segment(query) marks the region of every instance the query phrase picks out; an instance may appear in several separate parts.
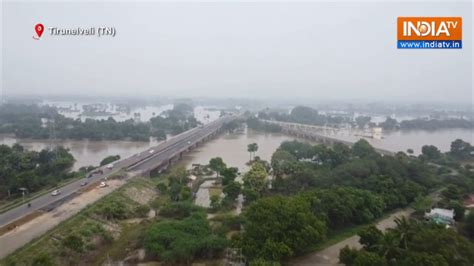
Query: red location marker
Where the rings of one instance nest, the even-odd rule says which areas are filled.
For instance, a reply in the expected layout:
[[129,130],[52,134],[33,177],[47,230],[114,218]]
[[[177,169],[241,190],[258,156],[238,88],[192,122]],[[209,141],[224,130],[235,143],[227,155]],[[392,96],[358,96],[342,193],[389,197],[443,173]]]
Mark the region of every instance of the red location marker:
[[44,29],[44,28],[43,24],[40,23],[35,25],[35,30],[39,38],[40,38],[43,33]]

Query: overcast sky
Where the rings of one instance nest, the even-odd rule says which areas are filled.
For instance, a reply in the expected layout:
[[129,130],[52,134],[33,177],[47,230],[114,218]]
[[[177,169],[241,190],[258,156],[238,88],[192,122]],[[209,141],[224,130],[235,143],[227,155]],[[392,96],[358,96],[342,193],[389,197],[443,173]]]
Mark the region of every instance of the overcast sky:
[[[5,94],[84,95],[148,95],[190,97],[198,96],[211,97],[337,99],[346,99],[468,102],[472,101],[472,2],[392,2],[388,3],[368,2],[354,2],[271,3],[267,2],[195,3],[147,2],[139,3],[62,3],[56,2],[3,2],[2,26],[3,48],[2,90]],[[396,45],[396,20],[398,16],[461,16],[463,20],[463,50],[397,50]],[[52,36],[46,30],[41,41],[33,41],[34,25],[40,21],[47,27],[90,27],[111,26],[117,29],[116,37]]]

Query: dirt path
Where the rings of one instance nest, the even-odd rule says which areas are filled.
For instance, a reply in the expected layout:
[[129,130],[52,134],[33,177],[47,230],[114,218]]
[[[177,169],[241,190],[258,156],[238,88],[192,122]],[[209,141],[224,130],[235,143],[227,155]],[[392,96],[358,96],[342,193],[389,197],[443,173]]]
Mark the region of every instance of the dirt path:
[[[339,259],[339,251],[347,245],[354,248],[360,248],[362,247],[359,242],[359,237],[355,235],[327,248],[317,252],[311,253],[302,257],[296,258],[289,263],[289,265],[338,265]],[[388,228],[392,228],[396,226],[394,220],[396,217],[400,217],[404,216],[407,217],[412,214],[414,210],[410,208],[406,208],[396,212],[392,214],[388,217],[378,222],[376,227],[383,231],[384,231]]]
[[107,182],[109,186],[105,188],[100,188],[96,187],[79,195],[70,201],[61,205],[55,209],[19,226],[12,230],[0,236],[0,258],[5,257],[32,240],[42,235],[63,221],[71,217],[88,205],[98,200],[126,183],[126,180],[111,180]]

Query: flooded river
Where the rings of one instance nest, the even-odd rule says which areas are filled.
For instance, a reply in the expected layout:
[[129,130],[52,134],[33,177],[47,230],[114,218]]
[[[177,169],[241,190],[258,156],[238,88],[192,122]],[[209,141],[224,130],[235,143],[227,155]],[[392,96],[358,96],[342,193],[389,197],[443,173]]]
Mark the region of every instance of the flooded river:
[[383,132],[381,140],[363,136],[371,135],[370,133],[353,130],[323,131],[320,132],[321,134],[348,141],[354,142],[362,138],[366,139],[372,146],[382,149],[396,152],[401,151],[405,152],[409,149],[413,149],[415,155],[420,154],[422,146],[427,145],[434,145],[444,152],[449,151],[450,149],[451,142],[458,138],[473,144],[473,131],[466,129],[442,129],[434,131],[416,130],[407,130],[389,131]]
[[[243,133],[223,134],[212,140],[205,143],[201,146],[184,156],[182,163],[188,167],[193,163],[206,164],[211,158],[219,156],[230,166],[235,166],[244,171],[248,168],[245,164],[249,159],[247,148],[248,144],[255,142],[260,146],[256,154],[265,160],[270,160],[273,153],[283,141],[296,139],[294,137],[281,134],[262,133],[249,130]],[[421,153],[421,146],[432,144],[444,151],[448,151],[453,140],[457,138],[473,143],[473,134],[471,130],[454,129],[450,130],[440,130],[432,132],[424,131],[406,131],[384,132],[383,139],[366,139],[376,147],[393,151],[405,151],[409,148],[413,148],[416,154]],[[61,145],[69,149],[76,159],[74,169],[90,165],[98,165],[102,159],[110,155],[120,155],[123,159],[157,144],[157,141],[145,142],[117,141],[86,141],[57,141],[53,145]],[[0,136],[0,144],[12,145],[17,142],[29,149],[38,150],[52,147],[51,142],[45,141],[18,139],[7,136]],[[351,141],[356,141],[362,137],[355,132],[342,131],[329,133],[334,137]]]

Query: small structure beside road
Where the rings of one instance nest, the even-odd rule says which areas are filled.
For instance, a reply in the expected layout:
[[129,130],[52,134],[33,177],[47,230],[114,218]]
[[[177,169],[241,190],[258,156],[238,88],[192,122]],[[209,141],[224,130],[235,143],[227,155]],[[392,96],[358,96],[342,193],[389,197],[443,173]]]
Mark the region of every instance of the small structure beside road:
[[433,208],[429,213],[425,213],[425,218],[430,220],[438,224],[449,225],[455,224],[454,223],[454,209]]

